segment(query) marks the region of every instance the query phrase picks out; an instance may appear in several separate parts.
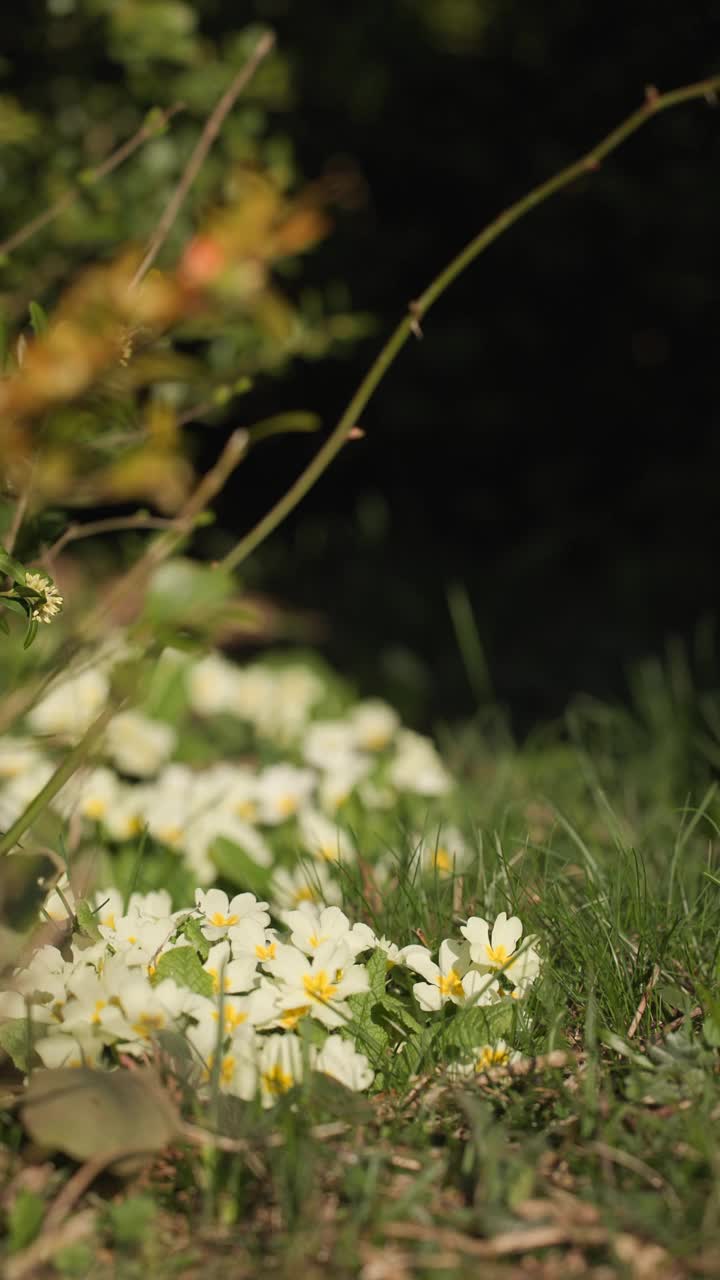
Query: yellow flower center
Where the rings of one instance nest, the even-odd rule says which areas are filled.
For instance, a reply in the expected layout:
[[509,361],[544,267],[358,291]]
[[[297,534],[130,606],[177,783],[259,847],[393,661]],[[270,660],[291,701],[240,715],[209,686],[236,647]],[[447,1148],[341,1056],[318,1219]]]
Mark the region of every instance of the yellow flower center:
[[454,969],[450,969],[446,975],[438,975],[437,982],[442,996],[447,997],[457,997],[461,998],[465,995],[460,977]]
[[[230,1054],[225,1054],[222,1059],[219,1072],[220,1083],[229,1087],[232,1082],[235,1070],[236,1062],[234,1055]],[[211,1073],[214,1065],[215,1055],[211,1053],[208,1057],[208,1072],[203,1074],[206,1079],[210,1079]]]
[[256,954],[259,960],[266,961],[275,958],[276,952],[276,942],[272,942],[266,945],[256,945]]
[[448,873],[452,871],[452,859],[447,849],[443,847],[438,847],[433,856],[433,864],[436,869],[441,872]]
[[103,1000],[98,1000],[95,1004],[93,1013],[90,1020],[92,1024],[97,1025],[101,1023],[101,1012],[104,1007],[106,1007],[107,1002]]
[[104,926],[114,930],[116,928],[115,915],[113,911],[111,911],[101,916],[101,922]]
[[146,1038],[151,1036],[153,1032],[162,1029],[165,1025],[165,1018],[162,1013],[150,1014],[144,1012],[133,1026],[133,1030],[139,1037]]
[[296,796],[290,793],[287,793],[278,797],[277,804],[278,811],[283,817],[288,817],[296,813],[298,806],[298,801]]
[[103,817],[107,810],[107,805],[106,801],[99,797],[95,797],[86,799],[84,808],[85,816],[92,819],[99,819]]
[[509,1053],[508,1049],[494,1048],[490,1046],[486,1046],[482,1051],[476,1062],[475,1067],[476,1071],[481,1072],[489,1069],[495,1066],[505,1065],[509,1060]]
[[485,949],[490,964],[500,967],[505,965],[509,958],[509,954],[504,945],[499,945],[495,948],[488,944]]
[[262,1082],[267,1092],[273,1096],[278,1096],[286,1092],[292,1088],[293,1082],[292,1076],[283,1070],[279,1064],[262,1073]]
[[235,812],[241,818],[247,821],[253,821],[257,814],[257,806],[251,799],[245,799],[235,804]]
[[294,891],[293,896],[293,901],[298,904],[304,901],[308,901],[312,902],[317,900],[318,895],[314,888],[309,884],[305,884]]
[[158,833],[160,839],[169,846],[173,846],[179,843],[182,838],[183,832],[181,827],[174,825],[160,829]]
[[238,922],[239,918],[238,914],[226,915],[218,911],[213,914],[210,920],[211,925],[218,927],[229,927],[234,925]]
[[280,1020],[281,1024],[285,1029],[292,1030],[296,1027],[298,1023],[310,1010],[310,1005],[305,1005],[285,1010],[281,1015]]
[[318,973],[313,975],[307,974],[303,977],[303,982],[304,988],[309,997],[324,1003],[328,1002],[337,993],[337,986],[330,981],[327,972],[321,969]]
[[327,940],[326,935],[319,935],[314,932],[308,939],[308,945],[314,948],[320,946],[322,942]]

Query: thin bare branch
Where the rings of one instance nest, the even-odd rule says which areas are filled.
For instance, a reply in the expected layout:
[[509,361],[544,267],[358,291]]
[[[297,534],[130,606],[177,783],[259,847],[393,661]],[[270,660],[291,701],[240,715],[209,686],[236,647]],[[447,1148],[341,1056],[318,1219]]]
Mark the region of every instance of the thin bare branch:
[[260,64],[275,46],[274,32],[268,31],[262,35],[245,65],[236,75],[228,88],[219,100],[208,119],[180,179],[161,217],[143,258],[129,286],[133,289],[140,283],[151,267],[164,243],[225,119],[231,110],[236,100],[250,82]]
[[42,560],[50,571],[54,560],[68,543],[110,532],[139,529],[164,529],[173,527],[175,522],[173,519],[136,514],[123,517],[111,517],[82,524],[71,524],[56,541],[43,553]]
[[384,344],[355,392],[333,431],[312,460],[283,496],[219,563],[224,571],[237,567],[280,525],[306,495],[343,447],[381,381],[411,336],[422,336],[421,321],[440,296],[489,246],[519,220],[550,197],[582,177],[591,175],[599,168],[603,159],[660,112],[697,98],[711,101],[720,89],[720,75],[662,94],[655,90],[646,90],[644,103],[581,158],[532,190],[497,216],[440,272],[420,296],[408,304],[407,313]]

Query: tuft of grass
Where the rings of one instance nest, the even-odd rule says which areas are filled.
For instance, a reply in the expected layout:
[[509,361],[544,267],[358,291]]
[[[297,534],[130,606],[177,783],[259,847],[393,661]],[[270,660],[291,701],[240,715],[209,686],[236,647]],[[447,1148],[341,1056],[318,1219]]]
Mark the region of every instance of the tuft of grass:
[[[562,725],[552,726],[517,747],[497,720],[466,727],[449,747],[463,781],[449,819],[473,824],[476,834],[473,862],[450,877],[419,875],[412,835],[398,813],[391,892],[374,893],[371,877],[348,870],[344,880],[345,910],[390,937],[437,944],[468,914],[514,910],[538,939],[546,963],[542,978],[515,1019],[511,1043],[523,1056],[519,1063],[460,1080],[448,1074],[432,1041],[410,1071],[401,1061],[386,1071],[383,1091],[368,1100],[309,1078],[269,1112],[217,1095],[213,1118],[229,1149],[177,1146],[128,1183],[99,1180],[76,1206],[94,1212],[91,1241],[73,1241],[45,1261],[38,1275],[134,1276],[246,1277],[263,1274],[347,1277],[512,1277],[533,1257],[534,1274],[548,1277],[572,1275],[685,1276],[720,1272],[720,800],[711,753],[697,725],[709,717],[677,674],[668,687],[652,668],[638,684],[635,713],[581,701]],[[38,1204],[49,1209],[73,1170],[38,1164],[7,1112],[1,1131],[3,1210],[10,1241],[8,1267],[29,1256],[43,1230]]]

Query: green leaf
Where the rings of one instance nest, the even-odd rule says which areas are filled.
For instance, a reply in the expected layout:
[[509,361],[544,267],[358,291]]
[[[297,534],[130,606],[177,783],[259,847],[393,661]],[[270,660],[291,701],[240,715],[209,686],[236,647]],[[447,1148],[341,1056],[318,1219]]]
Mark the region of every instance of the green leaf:
[[23,644],[23,648],[26,650],[31,646],[36,637],[39,627],[39,623],[37,619],[30,619],[27,628]]
[[210,855],[221,876],[235,886],[262,896],[268,887],[269,878],[267,869],[261,867],[235,842],[220,835],[213,842],[210,849]]
[[196,916],[188,916],[184,922],[182,929],[183,934],[200,957],[203,964],[207,959],[211,945],[202,932],[200,922]]
[[149,1195],[140,1195],[130,1197],[124,1201],[108,1206],[108,1224],[115,1243],[121,1246],[141,1244],[146,1238],[157,1211],[156,1203]]
[[172,979],[180,986],[185,987],[198,994],[208,997],[213,996],[213,983],[211,975],[203,969],[201,961],[193,946],[180,946],[164,953],[159,959],[155,970],[154,981],[159,982],[168,978]]
[[322,419],[316,414],[305,411],[289,411],[268,418],[254,424],[249,429],[251,443],[255,444],[274,435],[289,433],[309,433],[319,430],[322,426]]
[[36,1238],[42,1223],[45,1211],[45,1201],[35,1193],[25,1188],[21,1188],[16,1197],[8,1214],[8,1232],[7,1243],[9,1252],[14,1253],[26,1247]]
[[32,1023],[29,1018],[17,1018],[0,1023],[0,1047],[11,1059],[16,1068],[24,1072],[29,1071],[33,1050],[33,1036]]
[[456,1048],[468,1054],[477,1048],[487,1044],[493,1044],[511,1033],[514,1015],[512,1001],[508,998],[495,1005],[487,1006],[476,1006],[466,1009],[458,1008],[453,1017],[443,1024],[436,1044],[439,1051],[445,1051],[449,1048]]
[[60,1275],[69,1277],[73,1280],[87,1280],[97,1252],[87,1244],[79,1242],[60,1249],[53,1255],[53,1267]]
[[94,941],[102,941],[102,936],[99,930],[96,912],[94,911],[89,902],[82,900],[78,902],[75,911],[76,917],[80,930],[86,935]]
[[29,305],[30,323],[36,338],[40,337],[46,332],[49,323],[47,315],[43,307],[35,301],[31,301]]
[[15,559],[2,547],[0,547],[0,571],[10,576],[16,582],[24,586],[25,584],[27,570],[20,562]]
[[24,616],[27,616],[27,607],[22,604],[19,600],[12,597],[2,597],[0,600],[4,608],[13,612],[18,613]]
[[179,1121],[176,1111],[154,1073],[148,1069],[104,1071],[81,1067],[52,1070],[39,1069],[33,1072],[20,1111],[22,1122],[33,1140],[49,1150],[59,1150],[79,1161],[118,1153],[118,1159],[112,1163],[113,1171],[123,1175],[138,1169],[138,1158],[162,1149],[172,1141],[178,1133]]
[[385,994],[385,986],[387,975],[387,957],[384,951],[376,947],[367,964],[367,971],[370,985],[368,992],[348,996],[348,1003],[353,1015],[352,1022],[339,1030],[357,1042],[359,1047],[371,1060],[376,1069],[382,1058],[391,1038],[382,1016],[382,1001]]

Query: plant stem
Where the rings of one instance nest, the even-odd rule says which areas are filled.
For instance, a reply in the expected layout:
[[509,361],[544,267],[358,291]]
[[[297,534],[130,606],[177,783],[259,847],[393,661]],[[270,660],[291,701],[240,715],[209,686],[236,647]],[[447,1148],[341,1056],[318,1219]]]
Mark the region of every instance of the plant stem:
[[382,379],[411,335],[421,337],[420,321],[446,289],[497,239],[527,213],[576,180],[597,170],[603,159],[659,112],[698,98],[712,101],[720,89],[720,75],[662,94],[652,87],[646,89],[645,102],[581,158],[529,192],[498,215],[438,274],[419,298],[409,304],[408,313],[399,323],[378,354],[331,434],[308,465],[285,494],[231,550],[217,566],[224,571],[236,568],[275,530],[310,490],[343,446]]
[[39,815],[65,784],[87,757],[101,738],[111,718],[117,713],[118,703],[112,700],[88,728],[83,736],[67,755],[43,787],[0,839],[0,856],[9,853]]

